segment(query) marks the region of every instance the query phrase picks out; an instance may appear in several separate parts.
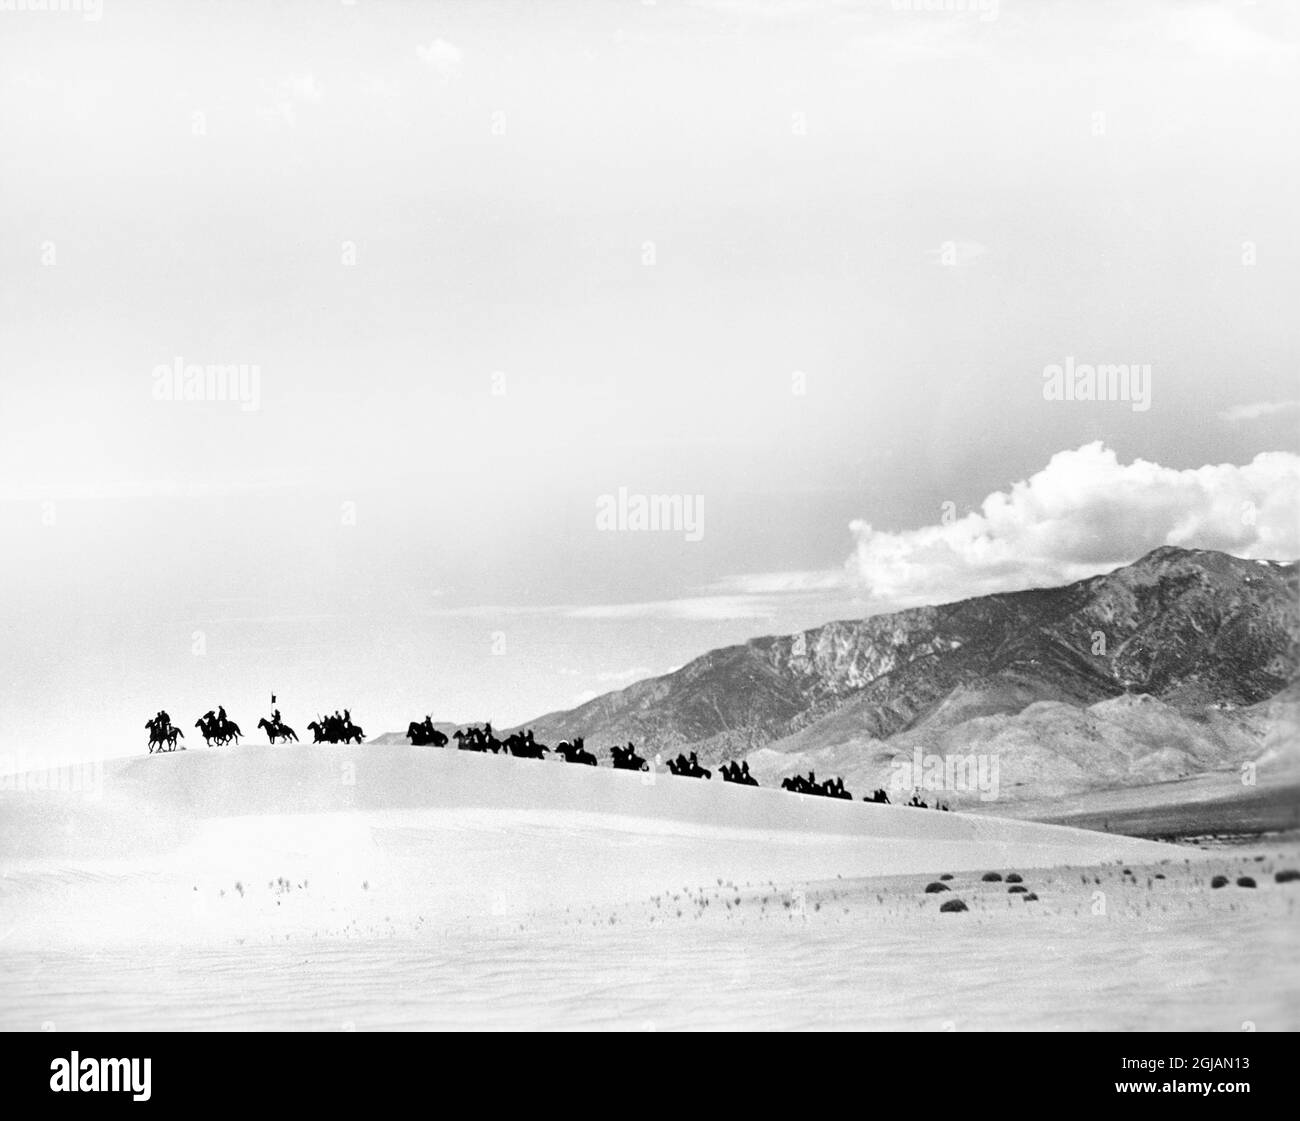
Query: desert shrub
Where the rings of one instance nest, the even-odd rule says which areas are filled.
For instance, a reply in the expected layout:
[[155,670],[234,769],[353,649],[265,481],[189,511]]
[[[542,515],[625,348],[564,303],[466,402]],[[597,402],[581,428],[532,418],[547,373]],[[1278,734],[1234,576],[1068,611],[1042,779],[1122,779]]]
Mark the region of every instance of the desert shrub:
[[946,892],[950,890],[947,884],[935,881],[927,884],[924,890],[926,894],[932,894]]
[[1028,889],[1021,884],[1014,884],[1008,888],[1009,894],[1027,893]]
[[1027,892],[1023,897],[1025,902],[1034,901],[1038,901],[1039,897],[1033,892]]
[[1212,889],[1216,889],[1224,887],[1229,884],[1229,878],[1223,875],[1216,875],[1211,881],[1210,885]]
[[996,872],[986,872],[981,878],[982,882],[1001,882],[1002,878],[1001,874]]
[[1006,877],[1006,882],[1017,884],[1023,882],[1023,879],[1021,875],[1013,872],[1008,874]]
[[940,912],[966,912],[968,909],[966,904],[960,899],[954,898],[943,903],[940,908]]
[[1275,881],[1278,883],[1285,883],[1300,880],[1300,870],[1294,869],[1284,869],[1275,873]]
[[939,879],[942,881],[949,881],[953,879],[953,874],[949,873],[945,873],[940,875]]
[[1246,876],[1240,876],[1236,882],[1237,886],[1243,888],[1256,888],[1256,882],[1252,877]]

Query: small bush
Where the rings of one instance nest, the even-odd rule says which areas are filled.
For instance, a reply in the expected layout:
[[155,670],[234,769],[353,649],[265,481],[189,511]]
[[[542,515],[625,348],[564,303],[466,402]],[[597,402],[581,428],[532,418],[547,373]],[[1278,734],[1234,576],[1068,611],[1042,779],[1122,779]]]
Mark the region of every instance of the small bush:
[[1014,884],[1007,889],[1009,894],[1027,893],[1028,889],[1021,884]]
[[1006,876],[1006,882],[1017,884],[1023,882],[1023,879],[1021,875],[1013,872]]
[[967,905],[960,899],[954,898],[943,903],[940,908],[940,912],[966,912],[968,909]]
[[1230,881],[1225,875],[1216,875],[1211,881],[1210,885],[1212,889],[1216,889],[1224,887],[1228,885]]
[[1033,892],[1027,892],[1023,897],[1025,902],[1034,901],[1038,901],[1039,897]]
[[950,873],[945,873],[938,878],[942,881],[950,881],[955,877]]
[[982,882],[1002,882],[1002,874],[995,872],[986,872],[981,878]]
[[1256,882],[1252,877],[1246,876],[1242,876],[1237,879],[1236,883],[1238,887],[1252,889],[1257,887]]
[[1284,869],[1275,873],[1275,882],[1282,883],[1294,882],[1300,879],[1300,870],[1292,869]]
[[938,881],[927,884],[924,890],[926,894],[933,894],[947,892],[951,889],[946,884]]

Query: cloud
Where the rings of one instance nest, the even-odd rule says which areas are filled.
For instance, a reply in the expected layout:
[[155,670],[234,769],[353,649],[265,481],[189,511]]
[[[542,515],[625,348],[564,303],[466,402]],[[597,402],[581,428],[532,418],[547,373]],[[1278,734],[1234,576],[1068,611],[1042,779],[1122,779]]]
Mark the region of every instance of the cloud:
[[[479,605],[430,609],[429,614],[439,616],[490,618],[514,616],[555,617],[593,621],[632,620],[717,621],[774,619],[785,609],[835,604],[841,606],[850,602],[854,586],[844,568],[825,570],[799,570],[733,575],[672,599],[598,604],[500,605]],[[653,671],[640,669],[628,672],[647,676]]]
[[359,87],[362,95],[379,101],[388,102],[399,100],[402,90],[397,82],[389,78],[371,74],[363,74],[359,80]]
[[733,575],[716,582],[707,588],[708,592],[726,595],[794,595],[839,590],[843,590],[848,583],[845,572],[839,569],[824,570],[797,570]]
[[85,477],[78,479],[54,479],[40,482],[0,483],[0,503],[21,503],[54,501],[83,502],[152,499],[191,499],[268,494],[303,486],[301,480],[205,480],[149,479],[119,480]]
[[423,63],[445,80],[454,76],[458,71],[462,61],[463,51],[445,39],[437,38],[426,46],[418,45],[416,49],[417,55]]
[[323,98],[324,92],[312,73],[305,73],[296,75],[289,75],[282,83],[282,89],[292,98],[297,101],[307,103],[318,103]]
[[776,615],[776,609],[769,600],[741,595],[702,595],[655,601],[636,601],[607,604],[559,604],[503,605],[490,604],[428,609],[425,613],[432,617],[470,618],[491,620],[502,618],[561,618],[594,621],[641,620],[718,621],[745,619],[770,619]]
[[595,675],[595,680],[601,683],[627,683],[653,675],[653,670],[648,667],[640,666],[635,666],[624,670],[600,672]]
[[1291,26],[1283,26],[1281,20],[1273,21],[1279,25],[1267,29],[1261,25],[1274,13],[1265,13],[1262,7],[1254,14],[1260,18],[1252,22],[1246,22],[1229,7],[1202,3],[1174,8],[1169,17],[1172,38],[1197,54],[1217,59],[1251,62],[1293,62],[1300,53],[1300,47],[1295,40]]
[[290,127],[297,126],[297,105],[317,104],[324,98],[324,90],[311,72],[298,74],[291,74],[282,78],[272,90],[270,103],[259,108],[257,113],[262,119],[271,123],[281,123]]
[[591,620],[623,620],[636,619],[694,621],[719,621],[749,619],[770,619],[776,616],[775,608],[764,600],[741,595],[717,595],[713,596],[693,596],[669,600],[581,606],[570,609],[567,613],[569,618]]
[[850,523],[857,545],[846,567],[878,611],[1029,587],[1058,585],[1107,571],[1163,545],[1217,549],[1242,557],[1290,560],[1300,555],[1300,456],[1282,452],[1262,453],[1247,465],[1209,465],[1192,469],[1173,469],[1139,459],[1122,465],[1114,452],[1099,442],[1057,453],[1040,472],[984,499],[980,509],[935,525],[905,531],[882,531],[861,520]]
[[1300,410],[1300,400],[1289,400],[1277,402],[1258,402],[1233,406],[1219,413],[1221,419],[1234,423],[1254,421],[1266,417]]
[[587,670],[567,667],[560,668],[559,673],[563,676],[585,678],[604,684],[609,683],[620,684],[627,683],[656,675],[655,671],[649,667],[643,666],[634,666],[623,670],[592,672]]

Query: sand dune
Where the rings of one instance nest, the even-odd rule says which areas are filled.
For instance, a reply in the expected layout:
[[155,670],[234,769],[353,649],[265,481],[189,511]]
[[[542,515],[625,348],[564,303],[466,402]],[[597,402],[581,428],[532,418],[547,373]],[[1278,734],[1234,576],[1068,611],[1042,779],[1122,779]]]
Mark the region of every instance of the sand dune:
[[97,794],[15,789],[0,794],[0,849],[7,869],[2,897],[10,946],[251,940],[336,932],[380,918],[396,926],[451,922],[594,902],[622,901],[695,881],[767,882],[1000,866],[1044,867],[1119,859],[1158,859],[1172,850],[1134,840],[1031,823],[839,801],[691,779],[398,745],[246,747],[119,760],[106,764]]
[[[7,1027],[54,1020],[86,1026],[334,1026],[355,1020],[371,1026],[639,1025],[738,1022],[776,1026],[784,1004],[722,1012],[667,985],[647,995],[645,1016],[583,990],[618,994],[666,955],[742,957],[751,973],[766,973],[773,961],[833,960],[836,939],[864,937],[916,953],[914,940],[953,930],[971,938],[984,908],[1004,924],[1003,885],[981,886],[977,872],[1013,868],[1043,883],[1065,866],[1194,868],[1207,857],[1194,850],[1028,822],[801,797],[775,790],[399,745],[250,747],[118,760],[105,766],[99,794],[30,790],[0,791],[4,968],[0,989]],[[943,916],[921,886],[941,872],[951,873],[973,906],[970,915]],[[351,968],[346,997],[317,991],[324,978]],[[837,923],[807,942],[826,894]],[[790,908],[809,926],[791,943]],[[234,987],[251,998],[243,1013],[229,998]],[[994,954],[980,969],[1016,968]]]

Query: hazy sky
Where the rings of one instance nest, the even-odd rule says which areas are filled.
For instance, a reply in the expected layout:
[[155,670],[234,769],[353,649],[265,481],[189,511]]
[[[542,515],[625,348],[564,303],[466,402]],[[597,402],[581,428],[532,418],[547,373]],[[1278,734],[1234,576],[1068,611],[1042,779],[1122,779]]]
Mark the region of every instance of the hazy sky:
[[[71,2],[51,13],[0,0],[0,753],[100,754],[143,748],[143,720],[165,705],[183,727],[220,702],[250,731],[273,691],[298,731],[324,707],[346,706],[372,734],[420,717],[512,723],[677,666],[711,647],[844,617],[1079,577],[1172,542],[1290,560],[1300,554],[1297,351],[1300,41],[1295,4],[1169,2],[948,4],[982,11],[924,12],[903,3],[295,3]],[[1045,370],[1131,364],[1128,400],[1048,400]],[[158,367],[248,366],[241,400],[170,400]],[[685,525],[633,530],[637,495],[674,495]]]

